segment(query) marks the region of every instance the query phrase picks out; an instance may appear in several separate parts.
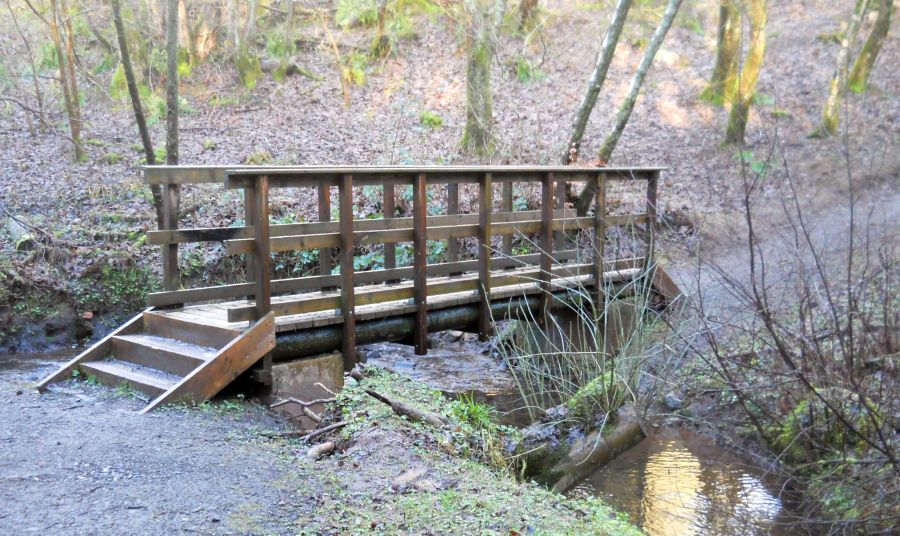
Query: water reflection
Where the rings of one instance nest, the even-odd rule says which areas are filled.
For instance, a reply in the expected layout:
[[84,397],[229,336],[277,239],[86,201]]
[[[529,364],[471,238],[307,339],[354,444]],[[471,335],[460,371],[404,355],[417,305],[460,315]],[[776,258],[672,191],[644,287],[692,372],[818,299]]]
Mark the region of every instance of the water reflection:
[[667,431],[647,439],[605,467],[595,472],[577,488],[581,492],[591,492],[604,498],[610,505],[628,513],[632,521],[651,536],[786,534],[777,523],[782,515],[782,505],[762,473],[747,466],[734,456],[699,436],[687,432]]

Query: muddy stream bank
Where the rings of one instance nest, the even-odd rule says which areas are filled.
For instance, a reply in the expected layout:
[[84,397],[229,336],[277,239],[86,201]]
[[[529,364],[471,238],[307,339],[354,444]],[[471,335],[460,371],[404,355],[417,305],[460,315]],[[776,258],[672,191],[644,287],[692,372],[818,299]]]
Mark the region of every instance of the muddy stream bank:
[[[588,471],[581,468],[577,483],[566,492],[569,496],[581,497],[593,495],[601,498],[616,509],[629,515],[630,521],[652,536],[717,534],[725,536],[737,535],[790,534],[789,513],[779,497],[780,484],[774,477],[703,435],[673,426],[650,431],[650,436],[607,457],[594,453],[591,459],[603,459]],[[464,336],[431,350],[427,356],[415,356],[412,347],[389,343],[367,346],[368,364],[409,376],[451,396],[466,395],[490,404],[497,410],[497,420],[501,423],[523,428],[531,424],[528,412],[523,409],[515,381],[509,371],[494,357],[481,353],[477,342]],[[572,444],[572,452],[591,451]]]

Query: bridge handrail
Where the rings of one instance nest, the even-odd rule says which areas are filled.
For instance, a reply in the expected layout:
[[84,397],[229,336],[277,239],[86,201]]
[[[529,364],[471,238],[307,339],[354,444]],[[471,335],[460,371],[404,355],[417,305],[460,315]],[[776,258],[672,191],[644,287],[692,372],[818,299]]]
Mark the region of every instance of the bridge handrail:
[[[490,288],[529,281],[539,283],[542,315],[547,313],[550,287],[569,277],[603,281],[606,267],[603,260],[607,227],[645,224],[646,253],[640,263],[648,266],[652,259],[657,183],[662,167],[620,168],[588,168],[552,166],[348,167],[308,166],[144,166],[145,182],[163,185],[164,216],[161,230],[148,232],[148,243],[162,245],[165,291],[151,294],[147,300],[156,307],[194,302],[246,297],[254,297],[253,305],[236,305],[228,310],[229,321],[255,320],[274,310],[276,316],[336,309],[343,316],[345,355],[355,347],[355,306],[412,298],[416,315],[415,341],[418,352],[425,350],[427,327],[427,295],[475,290],[480,296],[481,310],[479,329],[484,338],[490,333]],[[176,192],[181,185],[215,183],[244,191],[245,226],[178,230],[175,208]],[[223,241],[229,254],[246,254],[249,282],[181,290],[177,258],[180,243]],[[317,187],[319,194],[319,222],[270,225],[268,201],[270,188]],[[320,275],[272,280],[270,252],[320,249]],[[622,181],[647,181],[645,213],[607,215],[607,184]],[[353,220],[352,187],[362,185],[384,186],[383,219]],[[554,267],[554,263],[578,259],[578,250],[553,251],[554,242],[571,230],[593,229],[594,258],[591,262]],[[571,209],[553,208],[564,200],[566,184],[585,181],[594,191],[595,215],[579,218]],[[357,272],[353,269],[353,247],[359,244],[384,244],[385,270]],[[537,211],[513,211],[512,183],[541,183],[541,209]],[[427,216],[425,189],[430,184],[448,185],[448,215]],[[478,183],[478,214],[459,214],[459,183]],[[512,236],[519,233],[539,235],[539,254],[512,255]],[[395,217],[396,185],[413,186],[413,208],[411,217]],[[426,257],[426,240],[448,240],[448,262],[428,264]],[[456,238],[478,236],[478,259],[459,261]],[[413,241],[413,266],[396,268],[396,243]],[[339,286],[340,292],[298,296],[272,301],[273,294],[306,290],[325,290]],[[330,190],[333,185],[339,188],[339,221],[331,223]],[[501,212],[493,212],[493,182],[502,183]],[[331,275],[331,248],[340,247],[340,274]],[[502,235],[501,258],[492,257],[491,236]],[[406,278],[413,282],[374,288],[357,288],[357,284],[398,283]],[[459,275],[446,281],[427,283],[426,276]],[[461,276],[477,270],[477,275]]]

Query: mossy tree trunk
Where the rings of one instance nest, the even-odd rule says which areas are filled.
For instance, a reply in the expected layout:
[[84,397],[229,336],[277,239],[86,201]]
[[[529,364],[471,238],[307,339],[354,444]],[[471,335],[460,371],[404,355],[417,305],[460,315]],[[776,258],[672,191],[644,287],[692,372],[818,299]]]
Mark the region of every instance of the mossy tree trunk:
[[857,37],[867,4],[866,0],[858,0],[850,18],[847,29],[844,33],[837,59],[835,72],[830,83],[829,92],[823,111],[822,123],[815,135],[824,136],[834,135],[838,130],[841,103],[847,88],[847,80],[851,49]]
[[755,94],[755,89],[764,59],[766,39],[765,31],[767,20],[767,0],[747,0],[747,10],[750,26],[750,40],[748,52],[737,81],[737,90],[733,100],[729,116],[725,139],[726,143],[741,145],[743,143],[750,110]]
[[631,0],[618,0],[609,26],[605,35],[585,94],[576,112],[561,160],[564,165],[576,162],[578,158],[581,143],[585,129],[600,91],[603,85],[625,22],[629,10],[631,6]]
[[[143,110],[129,51],[124,24],[122,18],[120,0],[111,0],[114,25],[116,31],[121,60],[128,90],[135,118],[138,128],[147,163],[152,166],[156,164],[155,154]],[[151,189],[158,226],[162,229],[162,195],[160,186],[153,184]]]
[[709,85],[701,94],[701,98],[719,106],[732,102],[737,89],[736,84],[740,60],[742,27],[740,9],[737,0],[722,0],[720,7],[716,56],[716,61]]
[[494,23],[497,17],[495,11],[499,6],[490,0],[466,0],[465,5],[469,19],[467,40],[468,44],[467,60],[466,115],[466,125],[461,145],[467,151],[482,155],[490,154],[495,146],[495,139],[492,106],[491,73],[491,66],[493,45]]
[[893,0],[879,0],[878,14],[873,28],[854,63],[849,79],[849,89],[854,92],[861,93],[867,90],[870,74],[890,27],[893,4]]
[[[616,122],[612,131],[605,139],[598,153],[598,162],[605,163],[609,161],[626,126],[634,107],[646,75],[650,68],[655,57],[665,38],[680,7],[682,0],[669,0],[663,16],[650,41],[639,65],[632,78],[627,96],[620,106],[617,115]],[[587,213],[595,194],[594,189],[590,184],[584,189],[575,204],[578,214],[582,216]]]

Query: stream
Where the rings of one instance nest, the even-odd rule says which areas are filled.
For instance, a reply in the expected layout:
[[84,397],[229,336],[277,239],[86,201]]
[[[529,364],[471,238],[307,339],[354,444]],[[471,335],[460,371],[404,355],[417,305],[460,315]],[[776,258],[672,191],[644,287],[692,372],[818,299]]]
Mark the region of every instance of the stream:
[[666,429],[646,439],[582,481],[571,493],[596,495],[615,508],[628,514],[631,521],[651,536],[721,535],[726,536],[736,535],[789,534],[786,514],[777,493],[777,483],[758,469],[750,466],[731,452],[716,445],[706,437],[687,431],[675,429]]
[[[793,533],[787,524],[789,517],[780,499],[778,482],[759,469],[751,466],[733,452],[718,446],[705,436],[675,428],[668,428],[653,434],[580,482],[568,493],[580,496],[597,496],[616,509],[629,515],[630,521],[651,536],[676,536],[709,535],[726,536],[785,535]],[[369,346],[369,363],[411,377],[451,396],[466,394],[497,408],[497,420],[505,425],[528,426],[528,414],[517,406],[521,399],[510,373],[493,358],[458,346],[432,349],[427,356],[415,356],[411,347],[390,343]]]

